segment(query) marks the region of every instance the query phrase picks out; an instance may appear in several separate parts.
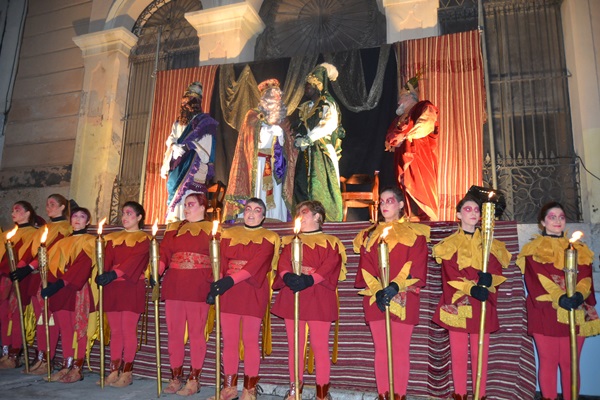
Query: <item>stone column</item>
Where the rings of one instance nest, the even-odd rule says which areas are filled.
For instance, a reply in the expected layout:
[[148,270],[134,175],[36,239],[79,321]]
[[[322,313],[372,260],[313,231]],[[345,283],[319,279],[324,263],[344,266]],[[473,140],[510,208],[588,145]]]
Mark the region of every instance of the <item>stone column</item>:
[[186,19],[196,30],[198,34],[200,50],[199,65],[207,65],[229,63],[249,62],[254,60],[254,50],[257,36],[264,30],[265,26],[254,7],[249,2],[242,2],[188,13],[185,14]]
[[437,12],[439,4],[439,0],[383,0],[383,5],[385,12],[387,23],[387,43],[427,37],[438,36],[439,32]]
[[70,196],[83,207],[90,209],[95,224],[101,218],[109,216],[113,183],[118,174],[121,157],[121,147],[124,131],[124,123],[129,75],[129,53],[139,38],[125,28],[120,27],[113,29],[73,37],[74,43],[83,50],[84,70],[83,90],[73,164]]

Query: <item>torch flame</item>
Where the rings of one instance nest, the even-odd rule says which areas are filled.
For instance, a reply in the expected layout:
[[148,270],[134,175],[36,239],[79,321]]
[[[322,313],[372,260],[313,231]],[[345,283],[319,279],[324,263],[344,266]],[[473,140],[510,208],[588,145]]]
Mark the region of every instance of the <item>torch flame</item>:
[[382,240],[385,239],[389,232],[392,228],[393,227],[389,226],[385,228],[384,227],[382,234],[381,233],[381,238]]
[[6,238],[8,240],[10,240],[16,233],[18,229],[18,225],[15,225],[15,226],[12,230],[7,233]]
[[103,225],[104,225],[106,221],[106,217],[102,219],[99,223],[98,231],[98,235],[102,235]]
[[574,243],[579,240],[584,236],[583,232],[579,231],[575,231],[572,235],[571,239],[569,241],[570,243]]
[[295,219],[294,226],[294,234],[296,235],[300,232],[301,224],[301,218],[299,217]]
[[213,223],[212,236],[215,237],[218,231],[219,222],[218,220],[214,220]]
[[155,237],[157,233],[158,229],[158,218],[156,218],[154,223],[152,227],[152,236]]
[[45,244],[47,239],[48,233],[48,228],[46,225],[44,228],[44,231],[41,237],[41,244]]

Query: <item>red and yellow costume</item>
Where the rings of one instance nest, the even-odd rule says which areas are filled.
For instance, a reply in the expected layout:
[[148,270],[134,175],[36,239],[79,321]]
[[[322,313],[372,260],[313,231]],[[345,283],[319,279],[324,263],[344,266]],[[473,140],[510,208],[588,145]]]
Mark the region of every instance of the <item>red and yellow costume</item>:
[[[23,346],[20,319],[18,308],[18,303],[13,284],[9,276],[11,270],[8,256],[5,246],[1,245],[0,248],[0,325],[2,345],[4,346],[3,352],[10,351],[10,355],[15,360]],[[16,262],[27,256],[38,230],[29,224],[21,224],[14,235],[11,239],[14,247],[14,253]],[[33,274],[29,274],[19,285],[23,308],[30,303],[31,295],[28,289],[31,281],[35,278]],[[0,234],[3,244],[7,241],[7,231]],[[4,357],[9,354],[3,354]]]
[[145,310],[146,296],[145,271],[148,267],[150,235],[142,231],[129,232],[124,230],[120,232],[111,233],[106,236],[106,242],[104,272],[115,271],[117,278],[104,287],[104,310],[107,316],[111,333],[110,351],[111,359],[111,365],[119,365],[121,360],[125,363],[133,363],[137,349],[137,324],[140,316]]
[[162,282],[161,299],[165,301],[165,310],[168,334],[168,348],[171,368],[175,377],[182,377],[182,368],[184,360],[184,353],[186,326],[190,343],[190,359],[193,375],[197,378],[202,368],[206,352],[205,327],[208,315],[209,307],[206,301],[213,278],[209,253],[209,242],[213,223],[207,221],[191,222],[185,221],[169,224],[160,246],[160,275],[167,269]]
[[[230,276],[234,281],[234,286],[220,297],[221,322],[223,335],[223,356],[224,372],[226,376],[237,375],[239,354],[239,343],[241,337],[244,348],[245,381],[258,377],[260,365],[259,335],[262,318],[270,318],[266,312],[271,296],[270,285],[272,277],[271,272],[276,265],[280,243],[280,238],[276,233],[261,227],[235,226],[224,231],[220,245],[221,253],[221,277]],[[269,332],[264,332],[262,337],[267,338]]]
[[[570,356],[568,311],[558,305],[559,298],[566,293],[564,274],[564,252],[569,245],[567,237],[538,236],[523,247],[517,259],[517,264],[524,274],[528,295],[526,302],[528,317],[528,333],[534,337],[539,359],[538,379],[543,397],[553,399],[557,397],[557,368],[560,367],[564,400],[570,400]],[[576,242],[574,246],[578,253],[578,271],[576,291],[583,295],[584,303],[575,310],[578,337],[577,339],[578,353],[580,353],[585,337],[600,334],[600,320],[594,306],[595,302],[592,272],[593,253],[584,243]]]
[[[375,350],[375,371],[378,393],[383,394],[389,391],[389,385],[385,321],[385,314],[375,305],[376,293],[383,288],[380,279],[381,275],[378,257],[378,246],[384,229],[390,227],[385,239],[389,249],[389,279],[398,285],[400,291],[392,300],[390,306],[393,339],[394,391],[400,395],[405,395],[409,376],[409,350],[413,327],[419,323],[420,309],[419,291],[426,283],[429,233],[431,229],[426,225],[410,223],[403,218],[392,222],[379,224],[366,229],[359,233],[354,240],[354,251],[360,254],[359,268],[356,276],[355,288],[365,289],[358,294],[364,294],[363,303],[365,319],[372,333]],[[390,392],[390,398],[394,398]]]
[[[302,233],[299,236],[302,241],[302,274],[311,275],[314,280],[314,284],[299,292],[300,350],[305,348],[306,326],[308,324],[310,335],[310,343],[315,356],[316,374],[316,384],[322,386],[329,384],[330,376],[329,334],[332,321],[337,321],[339,316],[337,296],[337,289],[338,281],[345,279],[346,271],[346,255],[344,246],[337,237],[318,232]],[[272,288],[279,291],[271,312],[284,319],[286,328],[289,346],[289,370],[290,382],[294,382],[294,292],[283,282],[283,276],[293,271],[291,259],[291,243],[294,236],[285,236],[282,241],[283,248],[278,263],[278,271]],[[304,357],[300,356],[299,363],[300,372],[304,371]]]
[[[432,254],[442,266],[442,294],[432,321],[449,331],[452,366],[452,374],[456,394],[467,395],[467,366],[470,345],[472,381],[476,382],[479,332],[481,316],[481,301],[471,297],[471,288],[477,285],[479,278],[478,272],[482,271],[483,257],[481,232],[478,228],[473,234],[465,233],[460,227],[457,231],[433,247]],[[502,268],[508,267],[511,257],[504,243],[494,239],[491,248],[487,272],[492,274],[492,285],[489,289],[489,294],[486,307],[484,345],[480,390],[481,396],[485,395],[487,375],[487,365],[489,341],[489,334],[499,329],[497,312],[498,286],[506,280],[502,275]]]

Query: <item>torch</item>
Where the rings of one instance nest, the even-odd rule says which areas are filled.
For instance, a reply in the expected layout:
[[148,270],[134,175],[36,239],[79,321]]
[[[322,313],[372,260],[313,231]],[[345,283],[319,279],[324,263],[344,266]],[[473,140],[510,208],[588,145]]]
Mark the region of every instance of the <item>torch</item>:
[[[105,360],[104,325],[103,300],[103,286],[98,285],[99,295],[99,329],[100,351],[100,384],[101,388],[104,388],[105,374],[104,372]],[[95,247],[97,267],[97,274],[100,275],[104,273],[105,242],[102,236],[102,230],[103,226],[106,221],[106,217],[100,221],[98,229],[98,236],[95,242]]]
[[[482,210],[482,220],[481,224],[482,236],[482,272],[487,273],[489,261],[489,257],[493,240],[493,231],[495,222],[496,206],[492,199],[495,195],[495,191],[490,191],[487,200],[483,203]],[[479,399],[479,395],[481,384],[481,380],[483,359],[484,343],[486,312],[486,301],[481,301],[481,307],[480,324],[479,329],[477,366],[474,399]]]
[[[299,391],[300,391],[299,350],[299,292],[295,292],[294,295],[294,372],[295,394],[295,399],[299,400],[300,396]],[[296,218],[294,226],[294,237],[292,241],[292,264],[293,272],[297,275],[301,275],[302,271],[302,258],[303,253],[302,246],[302,241],[299,235],[301,224],[301,218]]]
[[[565,260],[565,266],[564,268],[566,293],[568,297],[573,296],[576,292],[577,276],[578,272],[577,267],[578,262],[577,259],[578,256],[577,251],[574,247],[574,243],[584,235],[581,231],[575,231],[569,241],[569,245],[564,254]],[[577,400],[578,396],[578,365],[577,342],[576,333],[575,308],[568,311],[570,345],[571,367],[571,399]]]
[[[28,349],[25,330],[24,319],[24,315],[22,302],[20,293],[20,289],[18,280],[15,280],[13,283],[18,306],[20,322],[21,326],[21,331],[23,346],[25,357],[25,369],[26,373],[29,373],[29,368]],[[13,272],[16,270],[16,261],[13,244],[11,241],[12,238],[16,233],[18,229],[18,224],[14,229],[7,233],[5,246],[6,250],[9,260],[10,271]]]
[[152,292],[152,300],[154,303],[154,318],[156,359],[157,379],[157,397],[160,397],[162,391],[161,370],[160,341],[159,301],[160,297],[159,278],[159,246],[156,237],[158,229],[158,219],[156,219],[152,228],[152,237],[150,245],[150,255],[151,275],[155,283]]
[[[215,297],[215,313],[216,335],[216,346],[215,350],[216,358],[215,362],[216,364],[216,371],[215,373],[216,377],[215,398],[220,400],[220,386],[221,364],[220,342],[221,338],[220,309],[220,294]],[[220,245],[219,240],[217,237],[219,223],[218,219],[213,221],[212,237],[210,241],[209,250],[214,281],[216,282],[220,277]]]
[[[383,231],[380,238],[378,246],[378,255],[380,272],[382,287],[385,288],[389,285],[389,248],[385,238],[392,227],[386,227]],[[385,317],[386,337],[389,385],[390,398],[394,398],[394,385],[393,362],[392,335],[391,328],[391,323],[389,306],[385,305]]]
[[[48,233],[48,228],[46,225],[41,238],[41,242],[38,251],[38,255],[39,271],[43,290],[47,287],[48,283],[47,274],[48,274],[46,241]],[[50,382],[51,370],[50,344],[49,323],[48,302],[48,298],[44,297],[44,321],[46,341],[46,349],[47,371],[48,382]]]

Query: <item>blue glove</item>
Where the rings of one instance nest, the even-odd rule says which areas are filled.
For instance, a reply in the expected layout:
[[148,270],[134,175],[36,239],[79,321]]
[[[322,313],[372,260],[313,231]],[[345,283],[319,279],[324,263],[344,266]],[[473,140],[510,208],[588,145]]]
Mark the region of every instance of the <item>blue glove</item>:
[[569,297],[565,294],[560,297],[558,303],[560,307],[568,311],[578,308],[584,301],[583,296],[580,292],[576,292],[573,296]]
[[48,298],[55,294],[61,289],[64,287],[64,281],[60,279],[53,283],[49,283],[47,287],[46,288],[41,290],[41,296],[44,298]]
[[216,297],[217,295],[221,295],[223,294],[232,287],[234,286],[234,281],[232,277],[231,276],[227,276],[211,284],[210,293],[211,297]]
[[98,285],[103,286],[107,285],[117,278],[117,274],[114,270],[102,274],[97,276],[95,280],[95,281]]
[[489,296],[489,292],[487,288],[482,286],[473,286],[471,289],[470,294],[472,297],[482,302],[487,300]]
[[479,279],[477,283],[478,286],[483,286],[488,287],[488,288],[492,286],[492,274],[486,272],[478,271]]
[[32,273],[33,269],[28,265],[26,265],[26,266],[18,268],[14,271],[10,272],[9,276],[12,281],[16,281],[20,282],[26,277],[30,274]]
[[310,275],[303,274],[299,275],[294,275],[293,273],[294,277],[292,280],[291,284],[288,285],[293,292],[295,293],[306,289],[314,284],[314,278]]

